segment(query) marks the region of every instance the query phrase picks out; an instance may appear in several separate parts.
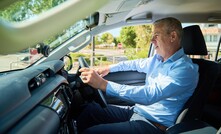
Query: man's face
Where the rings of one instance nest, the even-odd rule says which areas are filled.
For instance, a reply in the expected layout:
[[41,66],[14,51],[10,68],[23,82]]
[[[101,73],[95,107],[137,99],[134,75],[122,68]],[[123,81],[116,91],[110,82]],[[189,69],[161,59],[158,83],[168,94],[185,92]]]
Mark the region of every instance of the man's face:
[[151,41],[153,44],[157,54],[158,54],[164,58],[166,58],[166,56],[167,56],[171,45],[170,34],[167,33],[163,25],[161,24],[157,24],[159,25],[155,25],[153,29],[153,33]]

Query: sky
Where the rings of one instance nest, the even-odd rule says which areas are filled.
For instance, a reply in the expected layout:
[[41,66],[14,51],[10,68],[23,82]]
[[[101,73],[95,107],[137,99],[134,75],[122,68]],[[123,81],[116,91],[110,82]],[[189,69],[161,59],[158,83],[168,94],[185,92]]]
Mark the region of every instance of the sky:
[[[119,37],[120,36],[120,32],[121,28],[115,28],[117,29],[113,29],[108,31],[103,32],[106,33],[106,32],[110,33],[115,37]],[[100,34],[98,35],[100,35],[104,34],[102,33]]]
[[120,36],[120,32],[121,28],[118,28],[108,31],[109,32],[115,37],[119,37]]

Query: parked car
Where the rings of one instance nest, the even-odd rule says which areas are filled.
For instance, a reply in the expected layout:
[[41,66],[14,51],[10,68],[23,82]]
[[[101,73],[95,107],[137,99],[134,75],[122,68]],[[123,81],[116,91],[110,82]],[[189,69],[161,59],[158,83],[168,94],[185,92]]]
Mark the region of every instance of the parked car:
[[[13,14],[15,22],[8,16],[4,16],[4,13],[12,10],[7,10],[13,7],[24,10],[26,6],[30,8],[36,4],[41,5],[40,1],[36,3],[30,0],[27,5],[22,5],[22,0],[2,0],[0,3],[1,16],[0,21],[0,62],[1,60],[0,70],[0,133],[77,133],[76,119],[72,116],[77,102],[82,101],[75,97],[75,90],[80,89],[83,97],[89,101],[93,100],[104,106],[108,103],[122,105],[134,105],[131,103],[114,98],[110,98],[99,90],[95,90],[89,86],[82,83],[80,79],[78,70],[74,73],[69,71],[73,68],[73,61],[70,52],[75,53],[92,43],[94,36],[112,29],[128,26],[151,24],[158,19],[170,16],[179,19],[182,23],[184,27],[184,36],[182,42],[191,46],[183,46],[186,53],[199,65],[200,79],[195,92],[185,105],[177,119],[175,125],[167,129],[166,133],[221,133],[221,92],[220,37],[218,33],[217,48],[213,59],[202,59],[209,54],[201,32],[197,26],[211,24],[221,27],[221,1],[217,0],[193,0],[189,1],[165,0],[61,0],[50,9],[44,10],[37,15],[28,10],[29,15],[17,12]],[[145,74],[132,71],[127,72],[111,73],[104,78],[123,84],[142,85],[145,81]],[[82,56],[78,59],[80,67],[90,67]],[[154,55],[154,48],[150,46],[149,56]],[[35,50],[33,55],[38,55],[37,58],[29,58],[33,56],[28,50]],[[22,57],[30,57],[22,61]],[[195,59],[197,56],[201,59]]]

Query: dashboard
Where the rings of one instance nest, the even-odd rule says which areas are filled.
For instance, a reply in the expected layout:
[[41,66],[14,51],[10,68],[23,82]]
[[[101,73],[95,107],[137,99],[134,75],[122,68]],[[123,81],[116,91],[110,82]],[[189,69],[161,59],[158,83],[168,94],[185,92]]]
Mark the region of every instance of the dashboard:
[[[76,131],[75,120],[72,118],[76,100],[79,98],[74,98],[75,91],[74,93],[73,89],[77,88],[81,88],[75,75],[68,75],[64,73],[64,62],[60,60],[55,60],[53,61],[47,62],[21,70],[4,74],[4,78],[0,76],[0,121],[0,133],[18,133],[22,134],[27,133],[73,133]],[[140,73],[131,71],[127,72],[112,73],[104,78],[118,83],[132,85],[142,85],[145,80],[145,74]],[[109,103],[116,104],[124,104],[128,105],[129,104],[115,98],[109,98],[105,96]],[[85,95],[93,95],[93,91],[87,87],[82,87],[81,92],[85,88],[85,92],[82,94]],[[100,97],[96,96],[93,96],[95,100]],[[66,77],[70,80],[68,81]],[[74,82],[74,86],[72,85]]]
[[42,133],[57,133],[63,131],[68,131],[68,125],[64,123],[68,115],[73,97],[72,92],[65,77],[63,76],[62,71],[65,64],[60,60],[56,60],[54,61],[46,62],[36,66],[30,67],[26,69],[3,75],[5,76],[0,78],[0,99],[1,97],[0,106],[0,133],[31,133],[35,132]]

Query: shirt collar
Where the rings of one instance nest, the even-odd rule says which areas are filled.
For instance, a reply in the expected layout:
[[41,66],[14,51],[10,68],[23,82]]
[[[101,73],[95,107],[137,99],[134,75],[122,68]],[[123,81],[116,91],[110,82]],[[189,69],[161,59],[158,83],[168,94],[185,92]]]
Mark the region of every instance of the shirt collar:
[[[171,61],[176,61],[177,60],[185,54],[183,48],[180,49],[166,60],[165,62],[170,60]],[[162,56],[161,56],[157,54],[157,59],[163,61],[163,60]]]
[[168,60],[175,61],[182,57],[184,55],[185,55],[183,48],[180,49],[170,57],[169,58]]

